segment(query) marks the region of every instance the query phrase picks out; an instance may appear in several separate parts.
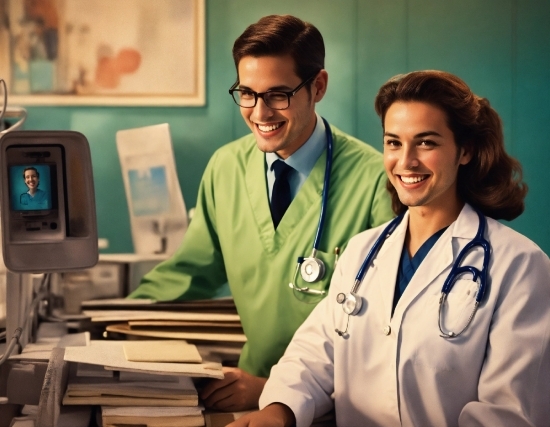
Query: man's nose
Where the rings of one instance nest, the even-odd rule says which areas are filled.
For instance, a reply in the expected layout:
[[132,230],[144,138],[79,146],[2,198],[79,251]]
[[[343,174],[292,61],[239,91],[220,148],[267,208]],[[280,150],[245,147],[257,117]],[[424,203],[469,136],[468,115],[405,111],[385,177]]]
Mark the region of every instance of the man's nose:
[[253,108],[253,111],[251,117],[254,121],[260,121],[265,118],[267,117],[271,117],[273,115],[273,111],[274,111],[272,108],[268,107],[263,98],[258,97],[256,104]]

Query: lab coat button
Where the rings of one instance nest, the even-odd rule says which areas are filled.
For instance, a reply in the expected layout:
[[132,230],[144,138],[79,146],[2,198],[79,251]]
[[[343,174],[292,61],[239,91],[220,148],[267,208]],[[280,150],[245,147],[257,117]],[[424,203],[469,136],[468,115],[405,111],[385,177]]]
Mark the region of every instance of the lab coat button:
[[385,335],[390,335],[391,333],[391,327],[388,325],[383,328],[383,331]]

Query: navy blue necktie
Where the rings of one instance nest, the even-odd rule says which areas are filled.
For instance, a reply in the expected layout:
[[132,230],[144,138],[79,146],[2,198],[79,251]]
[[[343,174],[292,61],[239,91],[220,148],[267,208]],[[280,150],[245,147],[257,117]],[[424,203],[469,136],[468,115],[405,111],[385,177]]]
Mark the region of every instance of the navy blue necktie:
[[271,204],[271,213],[275,229],[277,227],[287,209],[290,204],[291,200],[290,187],[288,179],[288,174],[294,169],[283,161],[277,160],[271,165],[272,169],[275,173],[275,180],[272,191]]

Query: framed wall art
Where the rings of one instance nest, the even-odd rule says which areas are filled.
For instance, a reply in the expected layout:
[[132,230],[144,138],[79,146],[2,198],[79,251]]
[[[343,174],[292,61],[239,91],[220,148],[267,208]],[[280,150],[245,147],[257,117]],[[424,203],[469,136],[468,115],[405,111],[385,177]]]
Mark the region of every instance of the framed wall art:
[[8,82],[11,104],[31,105],[189,106],[199,106],[205,104],[205,0],[0,0],[0,76]]

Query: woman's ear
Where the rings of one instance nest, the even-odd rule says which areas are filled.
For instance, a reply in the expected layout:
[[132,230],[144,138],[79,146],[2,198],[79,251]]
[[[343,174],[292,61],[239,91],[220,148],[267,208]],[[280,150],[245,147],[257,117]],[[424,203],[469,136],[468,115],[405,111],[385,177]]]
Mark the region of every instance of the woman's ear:
[[460,147],[460,154],[458,160],[460,165],[464,165],[468,164],[471,160],[473,156],[473,151],[472,146],[469,142],[462,147]]

